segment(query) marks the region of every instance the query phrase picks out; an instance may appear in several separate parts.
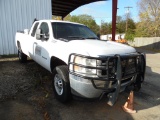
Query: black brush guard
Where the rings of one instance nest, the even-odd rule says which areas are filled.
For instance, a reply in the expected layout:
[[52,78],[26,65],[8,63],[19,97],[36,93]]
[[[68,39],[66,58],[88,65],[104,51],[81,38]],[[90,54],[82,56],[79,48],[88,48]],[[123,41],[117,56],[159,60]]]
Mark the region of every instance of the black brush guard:
[[[92,84],[94,87],[94,88],[103,90],[104,92],[103,91],[101,98],[104,94],[108,94],[109,97],[108,104],[112,106],[113,105],[114,105],[118,97],[118,95],[120,91],[122,83],[122,80],[124,80],[128,78],[131,78],[131,80],[123,85],[124,88],[124,86],[128,86],[132,83],[136,81],[137,74],[139,77],[140,75],[142,79],[140,79],[139,84],[141,84],[142,83],[144,79],[146,62],[145,60],[145,56],[143,53],[139,53],[122,55],[106,56],[102,56],[96,57],[86,56],[74,53],[72,54],[70,54],[68,62],[69,74],[75,75],[75,76],[86,79],[91,80]],[[91,77],[86,75],[79,74],[72,70],[70,70],[70,65],[74,66],[75,65],[83,68],[94,69],[103,71],[105,70],[107,71],[106,75],[103,76],[103,75],[95,77]],[[105,69],[104,67],[95,66],[97,67],[85,66],[81,64],[75,63],[74,64],[74,59],[71,61],[72,56],[74,58],[78,56],[79,57],[90,59],[98,60],[102,61],[106,61],[106,65]],[[95,81],[99,81],[97,80],[104,81],[111,81],[115,84],[110,88],[106,87],[100,87],[96,86]],[[110,78],[109,63],[114,60],[116,61],[115,68],[115,72],[114,77]],[[134,71],[131,72],[133,73],[127,74],[128,70],[127,68],[131,67],[130,66],[129,62],[132,60],[130,59],[135,60],[134,67]],[[125,60],[125,64],[124,62]],[[126,65],[123,65],[124,64]]]

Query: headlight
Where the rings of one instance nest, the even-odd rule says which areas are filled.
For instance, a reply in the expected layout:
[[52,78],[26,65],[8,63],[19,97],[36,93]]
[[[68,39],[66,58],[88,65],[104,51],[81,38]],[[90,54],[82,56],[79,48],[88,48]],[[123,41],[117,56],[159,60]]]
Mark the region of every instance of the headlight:
[[89,59],[80,57],[76,56],[78,57],[75,57],[74,63],[75,63],[87,66],[96,67],[96,60],[94,59]]
[[[75,57],[74,62],[74,63],[86,66],[91,67],[96,67],[96,60],[94,59],[90,59],[79,57]],[[75,66],[73,67],[75,72],[78,72],[84,74],[92,74],[93,75],[94,74],[95,75],[96,73],[96,69],[92,69],[81,67],[77,65],[73,65]]]

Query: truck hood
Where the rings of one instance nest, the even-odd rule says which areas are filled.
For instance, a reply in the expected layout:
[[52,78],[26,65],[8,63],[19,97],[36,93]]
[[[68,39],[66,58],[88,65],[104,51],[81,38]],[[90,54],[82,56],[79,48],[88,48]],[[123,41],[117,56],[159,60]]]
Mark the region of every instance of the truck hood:
[[137,51],[134,48],[127,45],[121,44],[122,43],[117,43],[112,41],[108,41],[94,40],[86,39],[88,40],[73,40],[68,43],[70,47],[70,48],[74,49],[75,54],[76,53],[80,53],[79,54],[86,52],[85,53],[91,56],[98,57],[96,56],[103,55],[109,55],[120,54],[124,54],[133,53]]

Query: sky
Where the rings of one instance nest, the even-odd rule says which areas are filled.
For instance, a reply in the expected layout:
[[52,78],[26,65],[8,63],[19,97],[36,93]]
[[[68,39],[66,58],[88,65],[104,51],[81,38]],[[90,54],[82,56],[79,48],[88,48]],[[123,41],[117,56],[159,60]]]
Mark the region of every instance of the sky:
[[[71,11],[71,15],[76,15],[87,14],[92,16],[96,21],[96,23],[100,25],[101,23],[101,21],[108,22],[110,22],[112,19],[112,0],[107,0],[109,1],[101,1],[92,3],[82,6],[78,8],[72,12]],[[125,7],[132,7],[129,11],[131,15],[131,18],[136,22],[137,22],[139,18],[138,17],[138,9],[137,4],[138,0],[118,0],[118,7],[119,9],[117,11],[117,15],[120,16],[124,16],[126,14],[127,10]]]

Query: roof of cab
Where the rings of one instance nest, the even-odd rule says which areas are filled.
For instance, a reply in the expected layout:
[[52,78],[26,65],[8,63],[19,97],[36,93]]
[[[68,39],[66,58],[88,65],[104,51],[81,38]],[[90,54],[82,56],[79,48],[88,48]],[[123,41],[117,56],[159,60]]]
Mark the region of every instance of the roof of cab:
[[79,23],[67,21],[57,20],[37,20],[40,22],[55,22],[68,23],[81,25],[86,26],[84,25]]

